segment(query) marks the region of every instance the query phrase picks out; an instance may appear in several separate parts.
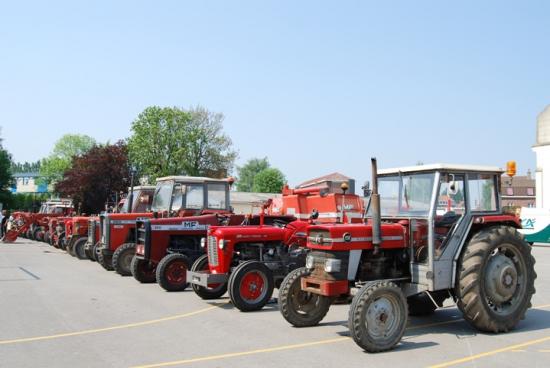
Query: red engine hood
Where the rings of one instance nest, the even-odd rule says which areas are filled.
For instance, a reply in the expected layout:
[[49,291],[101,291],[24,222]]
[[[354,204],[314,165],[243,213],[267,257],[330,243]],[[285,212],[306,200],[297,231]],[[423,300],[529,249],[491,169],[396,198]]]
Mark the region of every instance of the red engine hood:
[[[339,250],[364,249],[373,249],[372,238],[372,226],[368,224],[328,224],[326,225],[316,225],[308,227],[308,235],[307,246],[312,249]],[[401,248],[406,246],[407,240],[406,238],[407,230],[403,225],[395,223],[396,224],[382,224],[382,248]]]
[[214,236],[218,239],[224,239],[230,241],[240,242],[269,241],[281,241],[285,239],[286,232],[285,229],[279,227],[268,225],[262,226],[216,226],[211,228],[209,232],[209,236]]

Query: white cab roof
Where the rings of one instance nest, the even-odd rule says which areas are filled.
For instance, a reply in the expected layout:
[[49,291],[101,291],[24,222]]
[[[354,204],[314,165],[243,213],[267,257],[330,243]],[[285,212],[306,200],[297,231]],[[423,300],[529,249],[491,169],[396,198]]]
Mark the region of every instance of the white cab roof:
[[219,179],[204,177],[182,176],[168,176],[166,177],[159,178],[158,177],[157,182],[161,181],[165,181],[172,180],[178,182],[198,183],[211,182],[227,183],[227,179]]
[[480,166],[474,165],[454,164],[450,164],[440,163],[438,164],[434,164],[414,166],[396,168],[386,169],[382,169],[378,171],[379,176],[380,175],[396,174],[400,172],[404,173],[436,171],[469,172],[499,173],[500,174],[504,172],[501,168],[494,166]]
[[[136,190],[155,190],[156,187],[154,186],[134,186],[133,189]],[[132,190],[131,189],[131,187],[128,187],[128,191]]]

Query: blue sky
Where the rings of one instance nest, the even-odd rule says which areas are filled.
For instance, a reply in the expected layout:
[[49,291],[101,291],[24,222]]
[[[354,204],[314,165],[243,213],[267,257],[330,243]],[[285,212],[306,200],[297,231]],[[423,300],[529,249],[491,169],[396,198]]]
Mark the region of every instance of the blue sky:
[[272,164],[283,171],[292,185],[337,170],[362,182],[369,177],[369,157],[377,156],[382,167],[438,162],[502,165],[508,160],[516,159],[520,174],[536,166],[531,147],[535,140],[536,116],[550,101],[550,2],[544,1],[388,1],[380,2],[358,1],[66,1],[30,2],[3,2],[0,6],[0,123],[4,145],[17,161],[34,161],[48,154],[55,140],[65,133],[84,133],[104,142],[129,137],[131,121],[148,105],[189,106],[199,104],[226,115],[225,128],[239,152],[238,165],[250,158],[267,156]]

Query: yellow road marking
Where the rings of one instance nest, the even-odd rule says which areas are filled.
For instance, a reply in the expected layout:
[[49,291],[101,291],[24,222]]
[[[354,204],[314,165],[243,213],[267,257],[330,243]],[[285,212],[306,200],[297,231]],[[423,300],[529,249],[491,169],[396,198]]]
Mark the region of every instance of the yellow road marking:
[[8,340],[0,340],[0,345],[4,345],[37,341],[48,340],[67,337],[85,335],[111,331],[129,328],[132,328],[161,323],[174,320],[181,319],[197,315],[218,308],[218,305],[188,313],[162,318],[146,321],[102,328],[79,331],[52,335]]
[[164,367],[178,365],[182,365],[194,363],[230,358],[258,354],[274,352],[285,350],[289,350],[336,343],[350,340],[348,336],[338,338],[313,342],[291,345],[286,345],[277,347],[241,352],[224,354],[197,358],[170,362],[138,366],[132,368],[149,368]]
[[544,338],[528,341],[524,343],[513,345],[506,347],[486,352],[459,359],[444,363],[430,366],[429,368],[444,368],[452,366],[459,364],[473,361],[482,358],[495,355],[500,353],[512,351],[520,349],[526,347],[542,343],[550,340],[550,336]]
[[[184,365],[201,362],[217,360],[267,353],[287,350],[291,350],[309,347],[329,344],[347,341],[351,341],[351,337],[340,337],[342,338],[329,339],[291,345],[286,345],[275,347],[248,351],[215,355],[201,357],[184,360],[166,362],[147,365],[135,366],[131,368],[156,368],[180,365]],[[407,330],[412,330],[462,322],[465,320],[461,318],[453,320],[407,327]],[[531,342],[527,345],[521,344],[505,348],[505,351],[516,350],[536,343],[540,343],[550,339],[550,337],[544,339],[538,340],[535,343]],[[543,309],[550,308],[550,304],[532,307],[531,309]],[[479,357],[471,360],[480,358],[482,354],[478,354]],[[429,368],[435,368],[440,366],[434,366]]]

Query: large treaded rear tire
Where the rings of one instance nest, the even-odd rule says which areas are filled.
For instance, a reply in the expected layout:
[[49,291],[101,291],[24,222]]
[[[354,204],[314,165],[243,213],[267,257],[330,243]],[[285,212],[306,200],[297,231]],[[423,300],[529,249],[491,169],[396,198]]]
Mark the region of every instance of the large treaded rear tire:
[[332,300],[328,297],[301,291],[301,278],[309,275],[311,273],[304,267],[293,270],[287,275],[281,284],[279,291],[279,297],[278,302],[281,313],[285,319],[295,327],[311,327],[317,325],[325,317],[329,310]]
[[131,263],[133,258],[135,254],[135,243],[126,243],[118,247],[116,251],[113,253],[112,262],[113,267],[116,273],[120,274],[122,276],[131,276]]
[[[527,309],[531,307],[531,297],[535,292],[534,281],[537,276],[534,268],[535,260],[531,254],[531,247],[523,240],[523,236],[514,228],[507,226],[496,226],[484,229],[475,234],[466,246],[462,254],[459,262],[457,282],[455,293],[458,299],[457,305],[462,312],[466,321],[480,331],[497,333],[506,332],[515,328],[520,320],[524,319]],[[514,294],[506,297],[502,292]],[[499,277],[492,277],[499,272]]]
[[[223,296],[227,292],[228,282],[209,288],[194,284],[192,284],[192,288],[197,295],[204,300],[208,300],[217,299]],[[208,270],[208,258],[207,254],[203,254],[192,264],[191,271],[195,272],[197,271]]]

